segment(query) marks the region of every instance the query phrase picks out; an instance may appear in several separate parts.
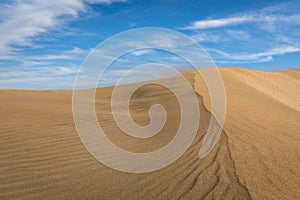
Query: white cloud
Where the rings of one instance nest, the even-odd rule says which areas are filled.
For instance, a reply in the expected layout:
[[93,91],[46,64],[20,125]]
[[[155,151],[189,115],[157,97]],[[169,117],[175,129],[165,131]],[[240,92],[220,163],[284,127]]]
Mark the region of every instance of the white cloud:
[[59,17],[66,16],[70,16],[75,17],[78,13],[78,11],[84,9],[83,3],[77,0],[69,1],[63,1],[28,1],[24,2],[19,1],[7,7],[1,15],[4,19],[0,26],[0,46],[4,48],[12,44],[21,45],[30,45],[30,38],[38,35],[56,27],[62,23]]
[[36,60],[73,60],[74,56],[72,55],[56,54],[58,55],[43,55],[35,56],[31,57],[31,59]]
[[95,4],[104,4],[108,5],[113,3],[116,2],[125,2],[128,0],[84,0],[88,3]]
[[299,48],[292,46],[283,46],[281,47],[277,47],[272,49],[268,51],[255,54],[252,54],[252,55],[254,58],[259,57],[267,56],[282,55],[287,53],[291,53],[298,52],[300,51],[300,48]]
[[7,58],[5,57],[1,58],[4,60],[18,60],[24,62],[22,63],[27,63],[26,66],[29,66],[29,64],[33,64],[31,66],[47,64],[49,60],[55,60],[53,61],[62,60],[75,60],[82,59],[82,56],[86,55],[88,52],[88,50],[85,50],[77,47],[73,47],[73,49],[69,50],[56,50],[55,53],[48,52],[43,54],[33,55],[29,56],[25,56],[21,54],[15,54],[8,57]]
[[216,34],[201,32],[203,33],[198,33],[194,35],[192,35],[192,38],[196,40],[198,42],[219,42],[224,40],[224,37],[219,35],[220,34]]
[[241,17],[223,18],[221,19],[205,20],[193,22],[190,26],[185,27],[184,29],[189,30],[207,29],[214,28],[224,27],[236,25],[248,22],[252,20],[252,17],[246,16],[241,16]]
[[73,74],[77,73],[78,69],[79,68],[73,67],[58,67],[55,72],[56,75],[66,75]]
[[227,30],[227,32],[226,30],[227,34],[237,39],[249,39],[250,37],[250,36],[247,32],[239,30]]
[[87,51],[82,49],[78,47],[73,47],[73,49],[68,51],[67,52],[67,53],[72,54],[83,54],[87,53]]
[[229,29],[231,30],[203,30],[200,32],[192,35],[191,37],[197,41],[198,42],[205,42],[218,43],[226,41],[241,40],[246,40],[250,38],[250,36],[247,32],[239,30]]
[[270,49],[270,50],[257,53],[247,54],[232,54],[224,52],[219,50],[213,49],[208,49],[209,52],[215,53],[221,56],[222,58],[227,60],[227,62],[232,62],[237,60],[242,61],[249,61],[264,62],[268,62],[273,60],[273,56],[276,56],[285,54],[289,53],[300,52],[300,48],[299,48],[292,46],[279,46],[281,47],[277,47]]
[[60,76],[65,75],[69,75],[76,74],[78,70],[79,67],[74,65],[72,66],[67,67],[65,66],[59,66],[39,67],[34,67],[30,70],[26,71],[20,71],[22,70],[16,71],[7,71],[4,73],[0,73],[0,79],[11,79],[20,78],[30,80],[35,77],[43,77],[43,78]]
[[202,20],[191,23],[192,24],[183,28],[185,30],[194,30],[211,29],[218,28],[235,26],[247,23],[258,23],[262,25],[261,29],[267,29],[271,32],[274,28],[274,25],[278,23],[285,23],[300,24],[300,15],[297,13],[284,13],[284,14],[278,11],[277,12],[279,13],[274,13],[274,11],[271,12],[271,11],[267,9],[263,9],[263,10],[251,12],[246,13],[226,18],[212,19]]
[[245,64],[256,63],[261,63],[270,62],[274,60],[272,56],[267,56],[269,57],[265,57],[255,60],[235,60],[221,59],[217,59],[213,60],[217,63],[221,63],[224,64],[228,63],[232,64],[236,64],[245,63],[243,64],[247,63]]
[[64,25],[67,20],[74,18],[81,12],[86,10],[87,3],[110,4],[114,2],[122,1],[124,0],[70,0],[50,1],[30,0],[28,1],[14,1],[14,3],[1,5],[2,7],[0,16],[1,20],[0,25],[0,52],[2,53],[6,51],[12,45],[31,46],[34,37],[46,32],[50,31],[54,29],[59,29]]
[[136,56],[140,56],[145,54],[149,54],[153,52],[153,50],[149,49],[140,49],[142,50],[137,50],[132,52],[131,54],[132,54]]

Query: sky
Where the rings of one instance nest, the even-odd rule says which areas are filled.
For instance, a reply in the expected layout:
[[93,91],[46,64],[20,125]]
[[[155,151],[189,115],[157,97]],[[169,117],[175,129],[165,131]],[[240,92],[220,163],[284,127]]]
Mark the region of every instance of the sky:
[[[32,0],[1,0],[0,8],[0,89],[72,89],[76,75],[84,60],[91,50],[108,38],[121,32],[136,28],[149,27],[158,27],[171,29],[187,35],[199,43],[207,52],[218,67],[240,67],[265,71],[282,71],[300,67],[300,1],[289,1],[263,0],[259,1],[247,0],[243,1],[203,0],[196,1],[184,0],[146,0],[142,1],[134,0],[66,0],[54,1]],[[127,65],[150,62],[157,62],[175,66],[184,66],[183,62],[177,59],[171,54],[157,50],[141,50],[127,54],[114,64],[116,72],[126,69]],[[113,85],[115,77],[109,73],[102,85]],[[166,37],[163,41],[170,41]]]

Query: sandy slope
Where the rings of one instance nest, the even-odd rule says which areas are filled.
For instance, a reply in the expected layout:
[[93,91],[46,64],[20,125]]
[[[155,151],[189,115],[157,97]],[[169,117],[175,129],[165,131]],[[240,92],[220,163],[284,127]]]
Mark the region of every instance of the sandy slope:
[[[224,79],[227,95],[227,114],[224,130],[221,137],[212,152],[202,160],[198,159],[198,152],[210,119],[210,107],[208,94],[200,76],[192,72],[186,74],[198,95],[201,115],[198,133],[193,144],[179,160],[162,170],[145,174],[131,174],[119,172],[109,168],[98,162],[85,150],[76,132],[72,116],[71,91],[0,91],[0,199],[22,198],[59,199],[179,199],[300,199],[300,166],[299,132],[300,128],[300,71],[296,70],[283,73],[269,73],[240,69],[220,69]],[[177,100],[171,92],[160,86],[148,85],[137,90],[133,96],[130,105],[132,117],[139,125],[146,125],[149,121],[147,110],[153,103],[160,103],[166,107],[169,116],[166,125],[158,135],[146,140],[133,138],[123,133],[113,121],[110,108],[110,98],[112,87],[98,89],[96,97],[97,114],[101,125],[109,132],[108,137],[120,147],[133,152],[147,152],[161,147],[168,143],[177,130],[180,117]]]

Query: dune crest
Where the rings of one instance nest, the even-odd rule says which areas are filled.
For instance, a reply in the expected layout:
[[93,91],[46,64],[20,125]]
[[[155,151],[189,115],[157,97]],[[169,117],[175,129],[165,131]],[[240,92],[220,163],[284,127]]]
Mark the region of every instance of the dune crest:
[[[252,70],[228,68],[221,68],[220,71],[224,80],[227,96],[227,113],[224,131],[228,137],[229,145],[236,168],[238,177],[248,190],[252,198],[257,199],[263,198],[270,199],[298,199],[300,186],[299,159],[300,148],[299,145],[300,137],[299,133],[300,127],[300,115],[299,111],[300,105],[300,83],[299,74],[300,70],[294,70],[286,72],[271,73]],[[195,80],[195,91],[203,96],[205,105],[209,110],[209,95],[206,88],[204,87],[202,78],[196,73]]]

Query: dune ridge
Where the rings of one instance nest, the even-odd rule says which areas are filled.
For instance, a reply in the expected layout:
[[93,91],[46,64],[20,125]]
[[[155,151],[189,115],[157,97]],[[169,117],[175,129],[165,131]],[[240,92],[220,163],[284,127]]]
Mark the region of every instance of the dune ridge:
[[[300,128],[299,123],[300,117],[299,113],[300,83],[299,74],[300,70],[293,70],[286,72],[273,73],[242,69],[238,68],[236,69],[220,68],[227,94],[227,113],[225,125],[223,130],[228,135],[230,148],[236,165],[237,173],[241,181],[248,189],[252,198],[257,199],[263,198],[272,199],[299,199],[298,191],[300,187],[299,160],[299,132]],[[205,105],[209,110],[209,97],[205,88],[200,84],[195,84],[195,91],[203,95]],[[196,74],[196,78],[199,83],[203,82],[200,76]]]
[[[197,93],[201,115],[200,124],[196,138],[191,146],[180,159],[162,170],[144,174],[129,174],[116,171],[105,166],[93,158],[86,150],[77,135],[72,116],[72,91],[0,91],[1,110],[0,131],[0,198],[5,199],[100,199],[199,199],[299,199],[300,182],[299,165],[300,158],[299,139],[300,122],[299,103],[299,70],[279,73],[270,73],[241,69],[229,69],[221,68],[220,72],[224,80],[227,97],[227,113],[225,125],[222,134],[213,150],[203,159],[198,159],[198,153],[211,118],[209,94],[201,77],[193,71],[184,73]],[[96,96],[96,107],[99,123],[107,132],[110,139],[120,147],[133,152],[147,152],[164,146],[175,135],[180,117],[178,110],[178,103],[174,95],[164,87],[149,84],[138,89],[134,94],[130,103],[130,112],[137,124],[144,125],[149,124],[148,108],[155,103],[161,103],[166,109],[169,116],[165,126],[159,134],[147,140],[132,138],[121,131],[114,122],[110,107],[110,97],[114,87],[98,88]]]

